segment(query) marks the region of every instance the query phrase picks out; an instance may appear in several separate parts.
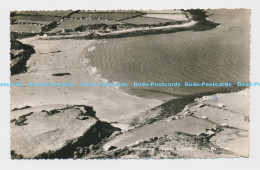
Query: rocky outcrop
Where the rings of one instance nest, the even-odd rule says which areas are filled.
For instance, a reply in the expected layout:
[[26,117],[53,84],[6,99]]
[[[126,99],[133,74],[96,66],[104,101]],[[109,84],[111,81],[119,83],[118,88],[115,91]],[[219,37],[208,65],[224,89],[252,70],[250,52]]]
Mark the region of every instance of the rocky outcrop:
[[[114,136],[109,138],[100,145],[95,154],[82,156],[87,159],[92,158],[148,158],[203,158],[236,157],[249,157],[249,104],[247,104],[249,96],[249,88],[238,92],[225,94],[221,93],[205,96],[195,95],[190,98],[173,100],[158,107],[164,107],[167,103],[167,110],[160,109],[157,117],[151,119],[158,119],[151,123],[142,123],[145,121],[135,121],[141,123],[138,127]],[[181,103],[185,103],[190,102],[190,99],[194,101],[187,105],[180,111]],[[238,88],[232,88],[224,92],[236,90]],[[174,101],[177,101],[177,105],[174,105]]]
[[[66,106],[62,109],[44,110],[37,112],[30,112],[30,107],[28,110],[29,113],[21,116],[17,119],[11,120],[11,153],[12,159],[33,158],[41,159],[62,158],[73,158],[75,150],[80,147],[89,147],[90,145],[99,143],[102,139],[110,136],[114,131],[118,131],[119,129],[112,126],[108,123],[100,121],[95,115],[95,112],[92,107],[81,105],[74,105],[72,106]],[[83,116],[87,119],[80,119],[78,118]]]
[[11,62],[10,67],[11,71],[11,75],[13,75],[21,73],[27,70],[26,64],[32,54],[35,53],[34,47],[33,47],[29,45],[24,44],[16,40],[11,40],[11,51],[10,49]]

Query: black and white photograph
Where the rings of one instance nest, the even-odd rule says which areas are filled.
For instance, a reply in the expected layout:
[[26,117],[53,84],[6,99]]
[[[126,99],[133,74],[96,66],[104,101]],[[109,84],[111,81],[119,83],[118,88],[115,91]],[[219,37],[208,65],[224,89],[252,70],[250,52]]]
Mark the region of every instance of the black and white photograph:
[[39,159],[62,158],[81,158],[85,159],[98,158],[106,159],[112,158],[197,158],[236,157],[249,157],[249,89],[245,86],[249,81],[250,47],[249,49],[250,9],[204,9],[174,10],[146,10],[142,11],[132,10],[98,11],[85,10],[71,11],[11,11],[10,15],[11,55],[11,122],[11,155],[13,159],[35,158]]
[[123,160],[161,160],[213,160],[225,159],[230,161],[240,159],[245,160],[251,157],[251,142],[255,137],[251,132],[251,122],[258,121],[253,118],[257,111],[252,110],[252,102],[256,102],[252,90],[260,88],[260,81],[255,77],[252,55],[252,16],[255,12],[250,7],[242,6],[233,8],[225,7],[202,7],[176,6],[172,3],[165,8],[152,8],[147,3],[147,8],[112,8],[82,6],[78,8],[61,7],[36,9],[32,5],[22,9],[11,7],[8,16],[9,40],[4,41],[9,50],[1,56],[8,59],[8,72],[3,73],[9,80],[0,80],[1,90],[7,90],[9,104],[5,104],[10,113],[4,113],[9,119],[5,130],[9,131],[9,137],[4,137],[9,143],[9,159],[16,162],[23,161],[56,160],[82,161]]

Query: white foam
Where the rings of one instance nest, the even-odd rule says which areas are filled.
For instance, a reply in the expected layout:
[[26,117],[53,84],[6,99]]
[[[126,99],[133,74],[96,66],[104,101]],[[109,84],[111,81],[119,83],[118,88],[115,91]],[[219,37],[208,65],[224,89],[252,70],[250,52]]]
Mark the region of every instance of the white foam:
[[[92,66],[90,65],[91,61],[87,56],[89,56],[91,52],[92,52],[97,48],[94,46],[92,46],[88,48],[86,53],[80,58],[80,63],[84,66],[84,70],[88,72],[96,81],[104,83],[109,83],[109,81],[107,79],[103,78],[101,74],[95,66]],[[109,86],[112,88],[118,89],[121,87],[117,86]],[[97,43],[105,43],[108,41],[104,40],[106,41],[100,41]],[[115,84],[119,82],[113,81],[114,85]]]
[[94,46],[90,46],[92,47],[88,48],[88,52],[92,52],[97,48]]

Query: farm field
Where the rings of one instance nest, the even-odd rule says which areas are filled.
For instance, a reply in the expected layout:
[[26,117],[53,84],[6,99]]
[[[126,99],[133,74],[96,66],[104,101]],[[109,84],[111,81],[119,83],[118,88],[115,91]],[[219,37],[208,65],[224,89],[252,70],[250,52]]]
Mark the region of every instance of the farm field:
[[75,18],[88,18],[99,19],[97,18],[103,19],[119,21],[121,20],[130,18],[135,17],[141,15],[141,13],[137,13],[133,12],[129,13],[121,12],[78,12],[80,13],[75,13],[70,16],[70,17]]
[[18,20],[12,23],[17,24],[22,24],[27,23],[32,24],[47,25],[53,22],[49,21],[50,22],[46,21],[37,21],[23,20]]
[[[57,25],[47,32],[45,33],[56,33],[63,30],[73,30],[81,26],[85,26],[97,24],[107,24],[105,25],[120,24],[145,25],[155,25],[167,23],[171,23],[173,24],[177,21],[188,21],[183,11],[179,10],[172,10],[162,11],[158,10],[154,11],[135,11],[131,10],[125,11],[117,11],[113,10],[109,11],[81,11],[11,11],[11,22],[12,26],[11,32],[26,33],[39,33],[42,28],[38,26],[45,26],[50,24],[54,22],[58,22]],[[165,11],[167,13],[161,13]]]
[[190,20],[184,15],[186,14],[164,14],[160,13],[162,14],[147,14],[143,15],[143,17],[158,18],[172,20],[177,21],[181,21]]
[[110,25],[115,24],[119,24],[118,22],[102,20],[94,19],[81,19],[83,20],[77,19],[68,19],[60,23],[57,27],[47,33],[54,33],[60,31],[64,29],[74,29],[82,25],[84,26],[98,24],[105,24]]
[[142,10],[139,12],[147,13],[151,13],[152,14],[156,13],[159,14],[157,13],[167,14],[165,13],[170,14],[180,14],[184,12],[180,10]]
[[171,20],[170,20],[155,18],[144,17],[140,16],[142,17],[137,17],[129,19],[123,20],[122,22],[130,24],[138,25],[149,24],[149,25],[158,24],[170,22],[174,22]]
[[38,15],[32,16],[23,16],[19,15],[17,16],[11,17],[11,20],[21,21],[19,20],[27,21],[31,22],[36,21],[51,22],[56,21],[56,22],[60,20],[61,18],[62,17],[48,16],[36,16]]
[[70,10],[62,11],[58,10],[60,11],[13,11],[11,12],[15,12],[16,15],[40,15],[53,16],[57,16],[64,17],[68,15],[74,11]]
[[[120,20],[86,17],[70,17],[79,13],[99,14],[124,13],[120,11],[89,11],[77,10],[65,17],[48,15],[18,15],[11,13],[11,18],[17,16],[18,20],[11,20],[10,36],[10,84],[2,86],[10,86],[10,138],[9,157],[14,160],[21,159],[121,159],[186,159],[197,158],[204,159],[249,157],[250,145],[250,88],[236,86],[234,82],[250,82],[250,21],[251,11],[247,9],[220,9],[214,10],[188,9],[180,10],[153,11],[149,13],[129,10],[125,13],[140,13],[140,15]],[[48,25],[34,24],[38,22],[52,22]],[[60,18],[57,23],[46,18]]]
[[24,25],[14,24],[10,26],[10,31],[12,32],[16,32],[31,33],[40,33],[41,31],[41,29],[42,27],[38,25]]

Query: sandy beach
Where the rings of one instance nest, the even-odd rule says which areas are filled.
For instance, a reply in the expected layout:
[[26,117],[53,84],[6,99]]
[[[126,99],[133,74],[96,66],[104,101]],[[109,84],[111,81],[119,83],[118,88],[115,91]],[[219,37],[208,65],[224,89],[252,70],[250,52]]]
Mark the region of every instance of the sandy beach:
[[[10,77],[10,82],[23,84],[22,87],[11,87],[11,111],[10,115],[11,129],[11,155],[13,159],[32,158],[36,159],[71,158],[95,159],[118,158],[192,158],[249,157],[249,124],[250,120],[249,107],[250,89],[243,87],[174,87],[134,88],[93,86],[81,86],[81,82],[88,83],[113,83],[117,81],[125,81],[120,83],[134,83],[131,81],[178,82],[188,81],[193,82],[204,81],[208,82],[247,81],[249,77],[249,62],[248,33],[242,20],[231,22],[218,10],[212,20],[208,19],[210,10],[206,12],[202,10],[189,10],[189,22],[178,25],[160,25],[144,27],[124,26],[125,30],[106,31],[102,26],[103,31],[89,31],[87,26],[78,28],[57,33],[57,35],[44,35],[20,39],[21,43],[26,44],[31,53],[24,58],[18,55],[21,51],[19,43],[14,41],[13,58],[13,66],[26,61],[26,68],[15,67],[13,73]],[[68,87],[33,86],[29,84],[46,83],[70,83],[76,86]],[[70,18],[68,14],[61,22],[71,22],[75,20],[81,24],[83,19]],[[226,15],[230,17],[243,14],[231,10]],[[249,16],[249,12],[244,10],[243,17]],[[85,31],[77,33],[80,28]],[[92,18],[84,18],[92,22]],[[228,35],[229,43],[225,40]],[[57,24],[53,26],[62,26]]]
[[[53,104],[83,104],[93,106],[97,112],[97,116],[102,120],[105,120],[111,122],[119,120],[124,118],[128,118],[148,109],[156,106],[162,103],[162,101],[151,99],[144,99],[139,97],[131,96],[121,92],[119,89],[115,89],[112,87],[81,87],[80,82],[96,82],[95,78],[89,75],[84,66],[80,60],[91,45],[97,43],[98,40],[38,40],[33,38],[23,39],[23,43],[29,44],[35,46],[36,53],[32,55],[27,64],[29,68],[26,73],[11,76],[11,82],[18,82],[23,83],[25,87],[11,87],[11,109],[25,107],[29,102],[31,107]],[[49,82],[76,83],[76,87],[28,87],[27,82],[43,82],[41,83]],[[71,75],[56,77],[51,75],[58,73],[70,73]]]

